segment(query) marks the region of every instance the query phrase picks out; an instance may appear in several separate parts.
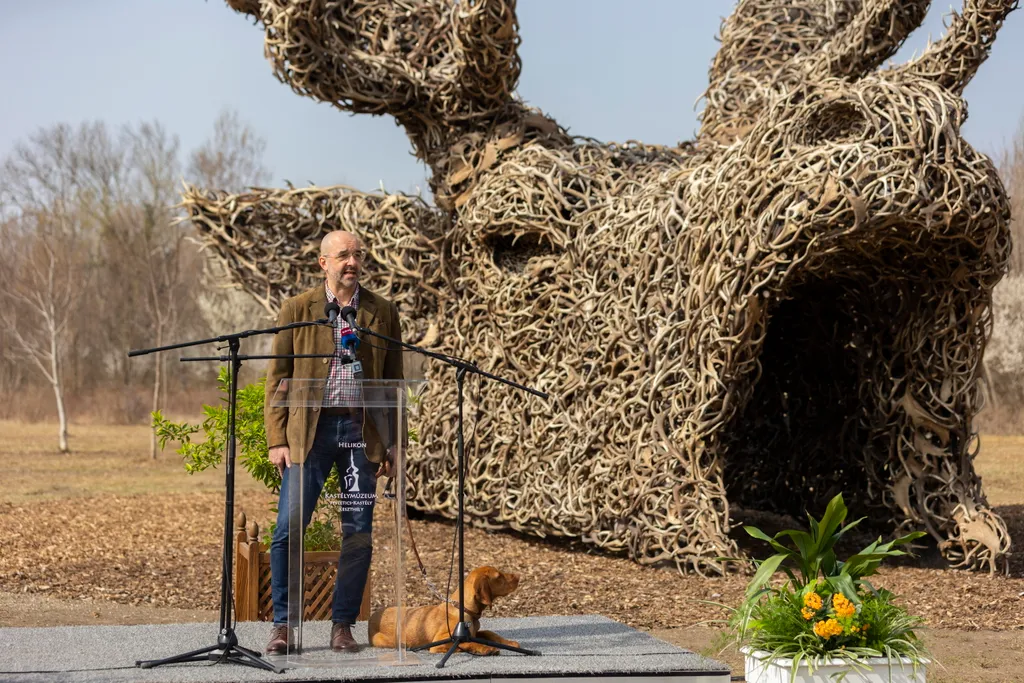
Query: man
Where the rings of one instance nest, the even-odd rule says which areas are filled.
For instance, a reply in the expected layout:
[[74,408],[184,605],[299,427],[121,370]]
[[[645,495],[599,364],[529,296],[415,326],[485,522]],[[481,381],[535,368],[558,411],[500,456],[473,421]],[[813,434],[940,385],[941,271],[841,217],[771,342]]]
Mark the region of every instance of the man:
[[[270,549],[274,627],[266,652],[271,655],[287,652],[289,515],[298,515],[299,463],[303,463],[302,529],[307,527],[327,477],[335,463],[341,476],[348,479],[346,490],[374,492],[377,477],[391,476],[390,453],[386,451],[379,430],[360,408],[345,407],[359,404],[358,385],[352,381],[360,363],[364,379],[403,379],[401,347],[373,338],[354,349],[342,339],[350,340],[352,331],[341,319],[336,327],[310,326],[279,332],[274,339],[272,354],[335,354],[330,358],[271,359],[266,382],[265,423],[270,460],[283,475],[277,521]],[[402,338],[396,305],[358,284],[367,253],[355,235],[346,231],[333,231],[323,237],[318,262],[325,275],[325,282],[283,302],[277,324],[322,319],[326,302],[357,308],[356,324],[396,339]],[[370,564],[373,496],[361,495],[353,506],[342,500],[342,546],[332,608],[331,649],[356,653],[359,649],[350,632],[358,614]],[[271,401],[282,379],[324,380],[323,396],[297,407],[271,407]],[[345,493],[329,492],[342,499]]]

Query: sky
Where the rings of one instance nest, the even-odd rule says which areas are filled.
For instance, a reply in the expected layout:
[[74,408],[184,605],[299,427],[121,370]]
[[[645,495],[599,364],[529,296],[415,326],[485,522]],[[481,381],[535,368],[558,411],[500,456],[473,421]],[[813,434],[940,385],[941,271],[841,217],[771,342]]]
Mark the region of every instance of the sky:
[[[183,151],[195,148],[211,135],[214,120],[224,108],[233,108],[267,143],[264,164],[271,172],[271,185],[346,184],[362,189],[427,193],[427,169],[414,158],[405,134],[390,117],[354,116],[297,94],[275,79],[262,53],[262,30],[218,0],[2,0],[4,20],[0,25],[0,81],[7,96],[0,108],[0,159],[39,128],[101,119],[111,125],[158,120],[180,137]],[[697,131],[698,98],[705,88],[721,19],[732,11],[734,0],[518,0],[523,68],[518,93],[528,103],[545,111],[573,133],[610,141],[640,140],[647,143],[672,144],[694,138]],[[965,91],[970,117],[962,132],[979,151],[996,156],[1018,131],[1024,110],[1024,11],[1012,12],[996,41],[991,56]],[[948,4],[934,2],[925,24],[912,35],[893,61],[903,62],[941,36]]]

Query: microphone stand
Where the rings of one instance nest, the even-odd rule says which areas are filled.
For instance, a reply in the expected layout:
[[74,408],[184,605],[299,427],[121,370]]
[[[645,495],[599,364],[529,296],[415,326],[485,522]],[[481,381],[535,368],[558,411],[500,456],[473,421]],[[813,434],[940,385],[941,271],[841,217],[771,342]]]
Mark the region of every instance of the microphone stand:
[[281,673],[282,669],[264,659],[260,653],[240,646],[233,625],[233,563],[232,540],[234,497],[234,468],[236,452],[235,435],[237,395],[237,377],[243,360],[256,359],[332,357],[323,354],[257,355],[239,355],[240,339],[261,334],[274,334],[280,331],[302,327],[329,324],[328,320],[302,321],[276,327],[246,331],[205,339],[145,349],[132,350],[127,355],[131,357],[209,343],[228,343],[229,355],[213,357],[181,357],[179,361],[229,361],[230,367],[229,401],[225,475],[226,486],[219,630],[216,644],[158,660],[136,660],[136,666],[146,669],[170,663],[203,661],[224,662],[239,664]]
[[464,582],[464,506],[465,460],[463,433],[463,398],[464,380],[467,373],[472,373],[513,387],[542,398],[548,398],[548,394],[525,386],[479,369],[474,363],[425,349],[378,333],[355,324],[354,309],[346,307],[341,310],[341,316],[353,329],[401,346],[455,367],[458,390],[458,426],[457,433],[458,473],[458,507],[457,520],[459,585],[458,594],[459,621],[448,638],[412,648],[415,652],[448,643],[452,645],[435,668],[443,668],[446,662],[462,643],[474,643],[534,656],[541,655],[539,651],[507,645],[473,635],[465,615]]

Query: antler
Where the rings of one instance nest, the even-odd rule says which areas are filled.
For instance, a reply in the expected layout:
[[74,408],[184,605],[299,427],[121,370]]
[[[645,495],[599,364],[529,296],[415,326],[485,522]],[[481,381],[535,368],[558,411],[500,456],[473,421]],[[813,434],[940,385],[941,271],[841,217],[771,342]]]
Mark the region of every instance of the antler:
[[369,286],[378,288],[398,303],[432,309],[439,294],[437,278],[441,277],[440,246],[448,216],[426,205],[420,198],[397,194],[369,194],[343,186],[286,190],[257,188],[243,194],[208,192],[186,184],[181,204],[200,235],[200,241],[210,250],[233,282],[255,297],[269,313],[275,314],[282,300],[312,286],[318,277],[310,265],[316,258],[320,237],[332,229],[348,229],[361,237],[369,250]]
[[810,79],[818,80],[832,76],[854,78],[864,75],[895,53],[904,40],[923,21],[930,0],[850,0],[834,3],[817,0],[758,2],[754,0],[742,0],[733,14],[723,22],[720,48],[710,70],[709,87],[705,94],[707,103],[702,119],[701,136],[727,143],[743,135],[762,111],[767,97]]
[[[459,104],[461,108],[445,110],[450,122],[492,114],[512,100],[512,93],[520,75],[521,61],[518,55],[519,36],[514,0],[476,0],[472,2],[459,2],[453,7],[454,44],[464,63],[459,81],[461,96],[441,99],[446,105]],[[466,104],[475,105],[466,110]]]
[[258,20],[260,13],[260,0],[225,0],[226,4],[237,12],[250,15]]
[[448,44],[440,38],[448,9],[440,2],[411,2],[399,0],[390,3],[360,2],[326,3],[315,0],[262,0],[260,18],[266,29],[265,53],[273,67],[275,76],[299,94],[333,104],[345,110],[360,113],[399,115],[420,104],[428,70],[442,61]]
[[[753,0],[742,0],[735,13],[722,24],[722,44],[711,69],[701,136],[727,143],[744,134],[762,110],[769,95],[788,90],[799,83],[833,77],[854,80],[870,73],[895,52],[911,32],[923,22],[930,0],[849,0],[842,5],[806,0],[798,5],[779,0],[764,7]],[[990,47],[1005,17],[1017,6],[1019,0],[965,0],[963,15],[955,15],[947,34],[916,60],[883,72],[887,79],[924,77],[959,95],[989,53]]]
[[982,63],[987,59],[993,41],[1006,16],[1018,6],[1018,0],[965,0],[962,14],[953,13],[953,19],[944,37],[929,47],[920,57],[885,72],[887,78],[921,77],[933,81],[957,95],[961,94]]
[[836,32],[804,68],[805,72],[820,77],[828,76],[855,79],[870,73],[896,52],[911,32],[920,26],[928,11],[930,0],[866,0],[863,7],[846,26]]
[[258,18],[266,30],[265,52],[277,78],[291,86],[293,91],[356,113],[391,114],[406,128],[420,157],[430,162],[430,153],[482,122],[492,123],[510,104],[521,66],[517,51],[519,42],[514,0],[347,0],[341,3],[318,0],[226,0],[232,8]]

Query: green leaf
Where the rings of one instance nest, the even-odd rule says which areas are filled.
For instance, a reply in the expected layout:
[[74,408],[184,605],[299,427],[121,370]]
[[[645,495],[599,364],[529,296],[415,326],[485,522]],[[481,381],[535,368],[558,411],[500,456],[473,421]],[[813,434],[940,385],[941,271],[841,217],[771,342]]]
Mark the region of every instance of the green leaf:
[[743,526],[744,530],[751,536],[757,539],[765,541],[770,543],[774,542],[774,539],[756,527],[748,526]]
[[812,536],[816,539],[819,535],[819,524],[817,520],[811,515],[807,513],[809,528]]
[[913,542],[915,540],[927,536],[927,533],[923,531],[915,531],[893,540],[890,543],[894,545],[901,545]]
[[840,592],[852,602],[855,604],[860,604],[860,599],[857,593],[856,585],[851,577],[847,574],[841,574],[837,576],[831,577],[826,579],[829,584],[832,588],[834,592]]
[[748,594],[752,593],[766,585],[779,567],[786,558],[786,556],[781,554],[777,554],[763,561],[760,565],[748,588]]
[[871,593],[876,596],[879,596],[879,591],[874,587],[872,583],[871,583],[865,579],[861,579],[858,583],[861,585],[866,586]]
[[808,582],[817,577],[818,573],[819,559],[815,552],[815,542],[811,535],[806,532],[794,530],[781,531],[777,536],[786,536],[792,539],[799,552],[795,556],[799,565],[804,583]]
[[862,517],[847,524],[839,530],[838,535],[842,536],[842,535],[846,534],[849,530],[855,527],[861,523],[866,517]]
[[768,543],[779,553],[788,555],[795,554],[793,550],[787,547],[774,538],[768,536],[762,531],[755,527],[745,526],[744,529],[749,535],[759,540],[762,540]]
[[834,551],[830,548],[827,552],[822,555],[820,565],[821,572],[825,576],[829,576],[835,574],[838,570],[841,563],[838,561]]
[[777,536],[783,536],[791,538],[802,556],[806,558],[810,558],[814,548],[814,539],[807,532],[795,530],[787,530],[779,533]]
[[800,584],[800,582],[796,576],[790,568],[784,565],[781,569],[787,576],[792,584],[790,585],[796,586]]
[[829,503],[815,534],[816,545],[813,551],[816,556],[822,553],[835,542],[834,534],[841,526],[847,515],[847,510],[841,493],[835,496]]

